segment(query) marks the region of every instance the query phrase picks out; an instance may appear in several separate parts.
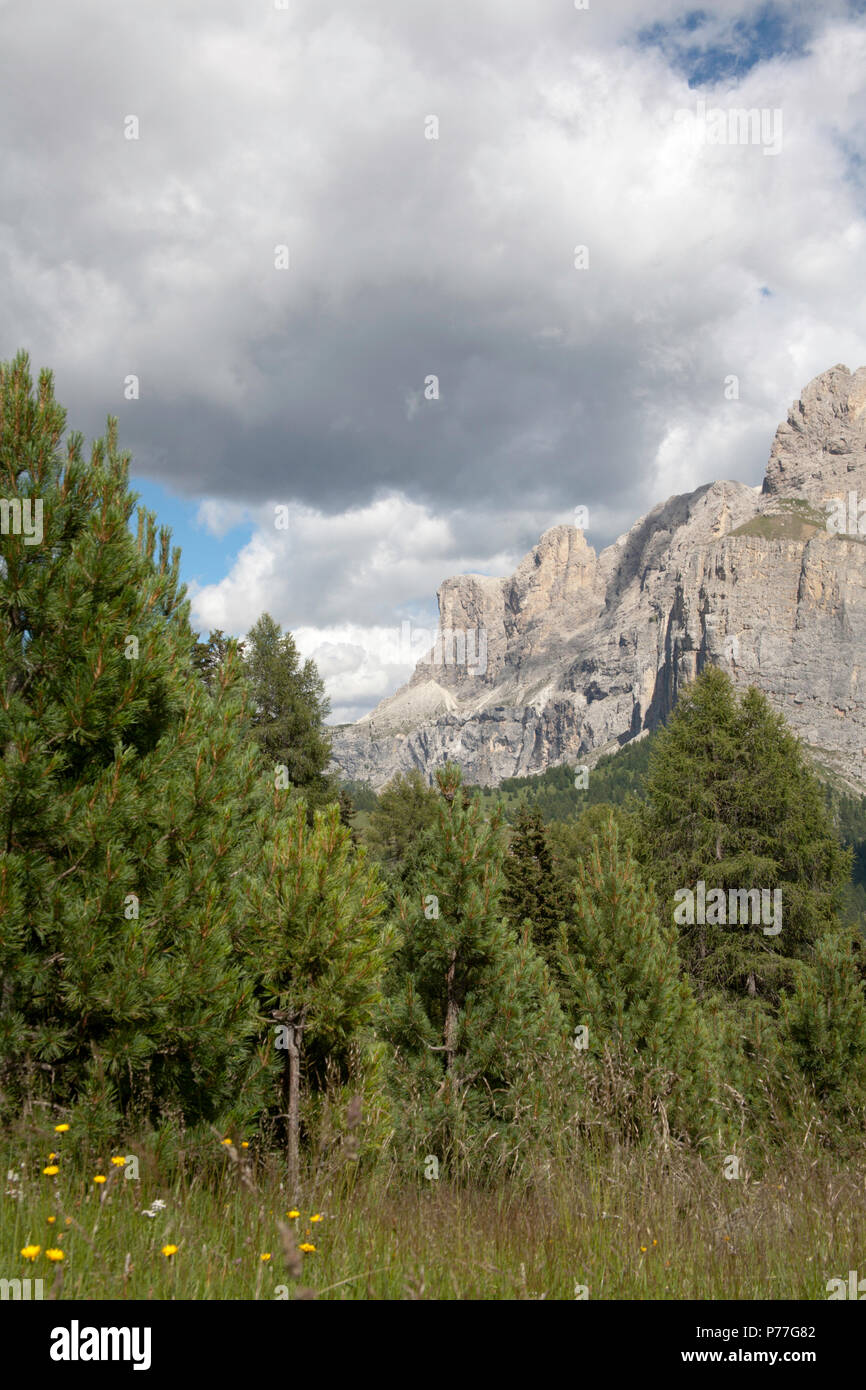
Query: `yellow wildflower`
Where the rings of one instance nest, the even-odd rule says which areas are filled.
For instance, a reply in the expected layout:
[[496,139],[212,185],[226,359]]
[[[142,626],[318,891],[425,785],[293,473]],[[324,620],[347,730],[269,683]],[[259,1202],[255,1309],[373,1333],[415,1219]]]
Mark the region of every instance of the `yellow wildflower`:
[[47,1217],[48,1224],[54,1224],[56,1220],[56,1217],[52,1215]]
[[170,1244],[162,1247],[162,1252],[165,1257],[170,1257],[177,1253],[178,1249],[179,1248],[175,1245]]
[[121,1166],[125,1166],[126,1158],[122,1156],[112,1156],[111,1161],[112,1165],[119,1167]]
[[222,1145],[229,1146],[232,1142],[230,1138],[225,1138],[221,1141]]
[[104,1175],[98,1174],[94,1176],[93,1182],[97,1184],[101,1184],[106,1182],[106,1176]]
[[265,1262],[271,1259],[271,1252],[261,1253],[260,1257],[261,1261]]
[[300,1214],[298,1210],[294,1209],[287,1212],[287,1216],[291,1219],[298,1218]]
[[315,1223],[320,1221],[323,1219],[322,1215],[317,1213],[317,1214],[312,1215],[310,1219],[311,1223]]
[[248,1149],[249,1145],[248,1141],[242,1141],[240,1147],[243,1149]]
[[59,1167],[56,1165],[48,1165],[43,1170],[43,1174],[49,1176],[56,1176],[59,1172]]
[[640,1247],[641,1253],[645,1253],[647,1252],[647,1248],[646,1246],[642,1246]]
[[32,1261],[39,1255],[41,1248],[39,1245],[27,1245],[21,1249],[21,1256]]
[[55,1248],[45,1250],[46,1257],[53,1262],[58,1262],[64,1260],[64,1253],[61,1249]]
[[53,1128],[56,1133],[63,1133],[69,1131],[70,1127],[69,1123],[60,1123]]
[[298,1248],[305,1253],[314,1253],[316,1250],[316,1246],[308,1242],[301,1243]]

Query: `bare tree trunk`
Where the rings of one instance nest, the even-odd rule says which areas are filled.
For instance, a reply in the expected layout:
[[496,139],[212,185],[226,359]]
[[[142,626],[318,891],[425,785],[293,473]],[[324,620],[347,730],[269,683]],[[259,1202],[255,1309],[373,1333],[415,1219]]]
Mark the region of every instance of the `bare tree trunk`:
[[451,1070],[456,1052],[456,1043],[458,1019],[458,1007],[455,992],[455,985],[457,953],[456,948],[451,954],[450,960],[446,976],[447,992],[446,1012],[444,1030],[445,1058],[446,1072]]
[[285,1124],[288,1190],[292,1198],[296,1195],[299,1179],[299,1124],[300,1064],[306,1013],[306,1006],[299,1011],[291,1014],[272,1014],[282,1019],[286,1030],[285,1061],[282,1082],[282,1095]]
[[295,1028],[290,1025],[284,1073],[284,1103],[286,1119],[286,1149],[288,1184],[288,1189],[293,1198],[296,1193],[299,1175],[299,1072],[300,1052]]

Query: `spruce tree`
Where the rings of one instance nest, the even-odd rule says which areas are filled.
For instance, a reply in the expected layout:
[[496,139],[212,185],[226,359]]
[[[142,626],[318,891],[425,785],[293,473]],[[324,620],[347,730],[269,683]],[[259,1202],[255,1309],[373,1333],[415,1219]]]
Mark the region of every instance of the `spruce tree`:
[[[675,927],[659,923],[653,896],[645,886],[629,845],[621,843],[616,821],[610,815],[600,835],[594,837],[588,858],[580,867],[570,919],[561,931],[559,957],[563,1006],[576,1033],[575,1044],[596,1060],[612,1057],[617,1074],[634,1070],[653,1107],[664,1106],[670,1128],[694,1139],[707,1133],[715,1120],[716,1060],[707,1029],[689,984],[681,975]],[[617,1117],[627,1130],[640,1130],[648,1119],[633,1102],[633,1093],[626,1083],[619,1092],[628,1102]]]
[[508,850],[503,866],[506,887],[503,896],[503,906],[514,928],[521,929],[526,923],[530,923],[530,940],[549,963],[558,940],[559,926],[564,911],[564,888],[555,871],[542,815],[538,808],[521,805],[513,822]]
[[[670,919],[688,916],[687,890],[694,894],[694,922],[680,921],[680,954],[701,989],[721,988],[734,996],[778,1001],[780,988],[792,982],[792,960],[807,959],[814,943],[837,923],[850,871],[850,856],[841,848],[819,784],[801,746],[761,693],[752,687],[739,700],[726,673],[711,666],[682,694],[666,729],[659,733],[653,747],[646,787],[648,800],[639,821],[640,858],[656,883],[662,912]],[[757,898],[746,904],[745,893],[781,892],[781,931],[766,922],[728,924],[730,903],[756,917]],[[702,890],[708,901],[701,922],[697,895]]]
[[400,938],[382,1030],[395,1049],[398,1112],[404,1117],[405,1141],[416,1153],[432,1155],[458,1173],[469,1167],[477,1175],[512,1151],[519,1119],[525,1139],[545,1105],[542,1064],[563,1046],[564,1020],[544,963],[529,941],[509,927],[502,908],[504,846],[498,809],[485,823],[477,801],[465,802],[458,767],[447,766],[437,772],[437,817],[428,849],[407,893],[399,902]]
[[289,784],[302,791],[311,814],[313,810],[337,799],[338,792],[335,780],[326,773],[331,755],[330,737],[324,723],[330,708],[322,680],[312,660],[301,661],[293,638],[265,612],[250,631],[245,644],[246,669],[250,685],[252,735],[268,767],[284,767]]
[[81,434],[72,432],[61,450],[66,414],[54,400],[52,374],[43,370],[35,392],[25,353],[0,368],[0,491],[7,498],[41,502],[44,533],[34,545],[22,534],[3,534],[0,609],[0,1057],[4,1102],[25,1108],[47,1100],[67,1110],[77,1106],[83,1123],[108,1131],[134,1108],[150,1117],[169,1111],[190,1121],[218,1114],[239,1092],[255,1020],[252,985],[232,954],[231,927],[243,909],[239,877],[257,858],[254,760],[243,741],[238,661],[228,660],[212,698],[192,672],[193,636],[168,532],[140,511],[137,542],[127,528],[135,499],[128,489],[129,457],[119,452],[115,419],[85,459]]
[[343,786],[337,786],[337,802],[341,824],[350,830],[352,841],[356,845],[359,841],[359,836],[353,827],[352,822],[355,812],[355,807],[350,794]]

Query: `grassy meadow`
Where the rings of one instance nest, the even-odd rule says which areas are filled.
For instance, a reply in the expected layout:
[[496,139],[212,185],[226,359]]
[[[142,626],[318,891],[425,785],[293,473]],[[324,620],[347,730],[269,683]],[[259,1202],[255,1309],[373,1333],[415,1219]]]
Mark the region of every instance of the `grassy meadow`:
[[300,1192],[287,1193],[280,1159],[224,1143],[215,1134],[207,1161],[173,1154],[164,1175],[158,1154],[137,1144],[139,1177],[128,1181],[112,1158],[90,1165],[63,1156],[63,1136],[7,1144],[3,1158],[6,1180],[0,1225],[0,1277],[42,1279],[45,1299],[207,1299],[538,1300],[827,1299],[826,1280],[866,1265],[866,1153],[845,1165],[795,1149],[754,1177],[744,1168],[736,1181],[678,1147],[578,1154],[523,1179],[482,1187],[431,1180],[406,1183],[378,1167],[366,1175],[349,1161],[305,1176]]

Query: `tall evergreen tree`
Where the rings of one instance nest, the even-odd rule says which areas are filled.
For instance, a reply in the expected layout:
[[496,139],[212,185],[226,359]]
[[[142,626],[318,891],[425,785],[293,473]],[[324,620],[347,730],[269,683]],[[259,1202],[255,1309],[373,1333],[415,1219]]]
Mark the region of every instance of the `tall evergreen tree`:
[[543,1059],[562,1046],[564,1021],[544,963],[527,939],[518,937],[502,916],[503,840],[498,812],[485,824],[476,801],[465,803],[458,768],[448,765],[435,774],[440,797],[429,849],[399,909],[401,940],[384,1017],[384,1034],[395,1048],[400,1111],[406,1119],[407,1142],[461,1170],[467,1161],[479,1165],[501,1160],[514,1141],[513,1127],[521,1114],[528,1128],[545,1104],[540,1067]]
[[[721,988],[738,997],[751,996],[777,1003],[781,986],[792,983],[792,960],[807,959],[814,942],[837,923],[850,872],[850,856],[841,848],[816,777],[805,758],[801,745],[754,687],[738,699],[727,674],[711,666],[682,694],[666,729],[658,734],[651,756],[645,813],[640,819],[640,857],[653,876],[664,914],[687,916],[686,890],[695,893],[693,921],[680,923],[680,954],[701,988]],[[781,931],[766,923],[729,925],[728,904],[756,916],[756,901],[730,895],[781,891]],[[710,905],[700,914],[697,898],[699,882],[704,884],[705,901],[718,889],[725,913]]]
[[422,848],[426,836],[436,822],[439,796],[435,788],[429,787],[417,769],[413,769],[407,773],[396,775],[380,793],[377,804],[372,811],[363,838],[371,853],[388,870],[404,874],[414,868],[416,859]]
[[[573,1029],[587,1029],[575,1041],[595,1058],[611,1055],[618,1068],[634,1069],[653,1105],[664,1105],[671,1129],[696,1138],[708,1133],[715,1121],[716,1059],[708,1032],[689,984],[681,975],[675,927],[659,923],[653,895],[646,889],[628,843],[622,846],[615,820],[610,815],[601,834],[593,839],[590,855],[580,868],[570,922],[561,929],[559,960],[563,1004]],[[627,1129],[640,1129],[647,1117],[632,1103],[635,1094],[625,1086],[626,1108],[618,1117]]]
[[230,652],[235,650],[242,656],[245,644],[227,636],[221,629],[211,631],[207,642],[197,641],[194,646],[192,658],[193,665],[209,692],[213,692],[219,681],[219,674],[227,662]]
[[71,432],[61,452],[65,413],[54,399],[51,373],[43,371],[34,392],[27,355],[21,355],[0,369],[0,490],[6,498],[41,502],[44,533],[34,545],[23,534],[4,534],[0,600],[0,1056],[3,1098],[13,1106],[45,1100],[72,1107],[93,1127],[112,1128],[133,1105],[150,1115],[169,1109],[191,1120],[218,1113],[237,1093],[255,1020],[252,986],[232,955],[231,925],[242,909],[239,878],[257,857],[254,759],[243,743],[238,660],[228,660],[211,699],[190,667],[194,637],[178,575],[179,553],[150,514],[140,513],[137,543],[127,527],[135,499],[128,489],[128,455],[118,452],[116,420],[84,459],[82,435]]
[[594,839],[603,835],[612,817],[617,825],[621,845],[632,839],[634,834],[631,814],[620,805],[601,802],[586,806],[576,818],[563,821],[552,820],[546,828],[547,840],[550,848],[554,872],[562,886],[564,904],[573,902],[573,886],[580,873],[581,867],[590,857]]
[[323,682],[312,659],[301,662],[293,637],[265,612],[250,631],[245,645],[246,667],[251,689],[252,735],[269,766],[286,768],[289,783],[303,792],[310,811],[338,798],[336,783],[326,772],[331,756],[330,738],[324,722],[330,709]]
[[538,808],[524,805],[519,808],[513,823],[508,850],[503,866],[506,887],[503,896],[503,907],[514,927],[520,929],[528,922],[530,926],[530,938],[543,957],[550,962],[558,940],[560,922],[563,918],[565,898],[564,887],[555,871],[542,814]]
[[351,795],[343,786],[336,786],[340,823],[349,829],[353,844],[358,844],[359,837],[352,825],[352,819],[355,813],[355,807]]

